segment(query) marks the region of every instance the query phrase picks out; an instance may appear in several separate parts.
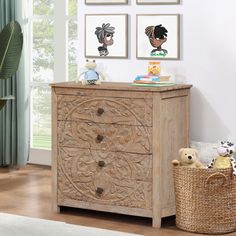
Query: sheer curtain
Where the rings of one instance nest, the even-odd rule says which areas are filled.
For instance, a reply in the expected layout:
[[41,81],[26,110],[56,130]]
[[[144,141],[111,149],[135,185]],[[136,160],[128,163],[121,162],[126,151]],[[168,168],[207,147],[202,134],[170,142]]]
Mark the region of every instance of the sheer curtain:
[[6,106],[0,112],[0,166],[21,166],[26,164],[28,158],[29,148],[29,86],[28,68],[26,59],[28,42],[27,41],[27,24],[26,17],[27,15],[24,8],[27,0],[0,0],[0,31],[8,23],[12,20],[17,20],[22,26],[24,37],[24,45],[20,65],[17,74],[10,79],[0,81],[0,97],[11,94],[15,96],[16,99],[12,101],[8,101]]

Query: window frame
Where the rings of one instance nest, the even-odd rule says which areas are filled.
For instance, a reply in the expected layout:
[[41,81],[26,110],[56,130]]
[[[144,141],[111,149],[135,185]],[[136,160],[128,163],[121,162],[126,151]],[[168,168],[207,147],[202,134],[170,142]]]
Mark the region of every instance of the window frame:
[[[54,38],[53,42],[54,54],[53,83],[64,82],[69,80],[68,76],[68,54],[69,56],[68,49],[69,36],[68,33],[68,25],[70,20],[77,20],[77,16],[69,16],[68,12],[68,8],[69,0],[54,0],[54,14],[51,16],[43,16],[33,15],[33,0],[28,0],[29,12],[29,16],[28,20],[29,30],[29,44],[30,52],[29,58],[30,66],[29,70],[30,86],[30,125],[31,129],[30,142],[30,148],[29,163],[44,165],[51,165],[51,149],[37,148],[32,146],[33,137],[32,120],[33,108],[32,97],[32,93],[33,89],[39,87],[43,87],[48,88],[51,84],[47,82],[34,82],[33,79],[33,24],[36,20],[40,20],[47,19],[53,20],[54,30]],[[77,8],[78,6],[78,0],[77,1]]]

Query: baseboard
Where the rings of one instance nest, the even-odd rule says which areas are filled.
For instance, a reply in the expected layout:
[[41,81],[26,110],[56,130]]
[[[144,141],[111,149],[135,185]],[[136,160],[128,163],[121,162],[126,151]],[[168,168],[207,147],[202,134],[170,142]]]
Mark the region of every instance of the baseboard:
[[30,149],[29,161],[28,162],[29,164],[33,164],[44,165],[51,166],[51,150],[37,149]]

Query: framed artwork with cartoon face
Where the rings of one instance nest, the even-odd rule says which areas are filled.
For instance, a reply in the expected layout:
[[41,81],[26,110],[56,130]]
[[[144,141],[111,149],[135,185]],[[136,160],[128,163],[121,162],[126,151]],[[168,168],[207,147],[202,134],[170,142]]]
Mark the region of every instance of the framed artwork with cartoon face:
[[179,4],[180,2],[180,0],[136,0],[137,4],[146,4],[153,5],[158,4],[156,5],[161,4],[159,5],[166,4]]
[[85,57],[102,58],[128,58],[127,39],[127,26],[128,14],[86,14],[85,17]]
[[179,59],[179,27],[180,15],[176,14],[168,14],[170,15],[164,14],[154,14],[152,15],[138,15],[136,20],[137,24],[137,28],[136,30],[137,34],[136,39],[137,40],[136,47],[136,57],[139,59],[158,59],[158,60],[162,59],[175,60]]
[[93,5],[105,5],[120,4],[127,4],[128,2],[128,0],[85,0],[85,4],[90,5],[90,4]]

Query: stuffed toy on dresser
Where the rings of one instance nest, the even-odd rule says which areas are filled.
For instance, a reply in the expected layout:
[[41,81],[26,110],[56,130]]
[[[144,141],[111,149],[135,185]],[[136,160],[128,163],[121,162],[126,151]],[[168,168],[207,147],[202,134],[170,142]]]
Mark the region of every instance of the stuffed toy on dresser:
[[78,76],[76,80],[76,82],[81,81],[83,85],[96,85],[101,84],[101,81],[105,80],[105,75],[97,70],[97,65],[95,60],[88,60],[87,58],[85,66],[80,70],[80,74]]

